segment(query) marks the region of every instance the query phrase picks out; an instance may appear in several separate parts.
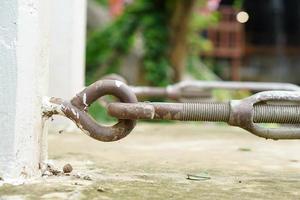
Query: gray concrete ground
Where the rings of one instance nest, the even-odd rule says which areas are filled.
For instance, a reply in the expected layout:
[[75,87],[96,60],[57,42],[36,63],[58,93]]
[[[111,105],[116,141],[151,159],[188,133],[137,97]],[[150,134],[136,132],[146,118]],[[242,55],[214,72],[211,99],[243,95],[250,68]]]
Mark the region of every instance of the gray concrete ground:
[[[35,180],[28,184],[16,186],[5,184],[0,188],[0,199],[48,199],[273,199],[300,199],[300,141],[275,141],[262,139],[252,135],[241,129],[227,126],[196,123],[172,123],[168,124],[142,123],[127,137],[120,141],[112,143],[104,143],[96,141],[79,132],[67,133],[53,133],[49,135],[49,157],[53,162],[55,166],[61,169],[64,164],[70,163],[75,170],[69,175],[48,176]],[[200,176],[200,179],[192,180],[187,179],[187,174]]]

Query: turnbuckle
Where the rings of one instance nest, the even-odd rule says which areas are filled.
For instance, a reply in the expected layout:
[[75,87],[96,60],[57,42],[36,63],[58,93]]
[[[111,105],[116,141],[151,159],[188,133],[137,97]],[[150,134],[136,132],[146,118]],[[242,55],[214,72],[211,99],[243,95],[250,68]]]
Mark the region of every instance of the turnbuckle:
[[292,124],[296,124],[300,123],[300,92],[278,91],[267,91],[265,92],[261,92],[241,100],[232,100],[226,103],[141,103],[110,103],[107,107],[109,115],[113,116],[119,119],[148,119],[190,121],[201,121],[226,122],[230,125],[242,128],[260,137],[268,139],[300,139],[300,128],[293,127],[267,128],[259,125],[259,123],[271,123]]
[[[300,92],[280,91],[273,91],[261,92],[247,98],[240,100],[232,100],[226,103],[145,103],[138,102],[136,97],[132,89],[122,82],[117,80],[100,80],[89,86],[69,101],[58,98],[54,98],[46,99],[43,105],[43,117],[50,117],[55,114],[66,116],[74,122],[88,135],[95,139],[106,142],[118,140],[128,135],[136,125],[136,120],[143,119],[151,120],[156,119],[188,121],[217,121],[226,122],[230,125],[240,127],[260,137],[275,139],[300,139],[300,128],[293,127],[267,128],[259,125],[259,123],[269,123],[298,124],[300,121]],[[111,103],[107,104],[108,113],[118,119],[118,123],[112,126],[104,126],[97,123],[87,112],[88,106],[104,95],[112,95],[118,98],[121,102]]]

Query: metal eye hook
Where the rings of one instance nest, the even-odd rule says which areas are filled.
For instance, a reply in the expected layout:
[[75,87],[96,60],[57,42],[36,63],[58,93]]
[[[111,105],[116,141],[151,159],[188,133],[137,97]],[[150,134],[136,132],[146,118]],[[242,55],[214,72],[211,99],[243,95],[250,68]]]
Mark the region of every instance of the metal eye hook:
[[[122,82],[127,85],[127,83],[126,79],[125,79],[121,76],[117,74],[109,74],[104,76],[100,79],[103,80],[113,80]],[[107,106],[111,101],[107,96],[104,96],[98,99],[98,103],[102,106],[106,108]]]
[[121,102],[132,103],[136,103],[137,99],[135,95],[130,88],[121,81],[113,80],[101,80],[92,84],[79,93],[70,101],[66,101],[62,99],[56,98],[50,98],[51,108],[44,111],[44,116],[50,117],[54,114],[58,114],[63,115],[67,117],[73,121],[76,125],[88,135],[93,138],[97,140],[106,142],[115,141],[123,138],[127,136],[136,125],[136,121],[128,119],[119,119],[118,123],[112,126],[104,126],[99,124],[86,112],[89,105],[101,97],[105,95],[112,95],[118,98]]

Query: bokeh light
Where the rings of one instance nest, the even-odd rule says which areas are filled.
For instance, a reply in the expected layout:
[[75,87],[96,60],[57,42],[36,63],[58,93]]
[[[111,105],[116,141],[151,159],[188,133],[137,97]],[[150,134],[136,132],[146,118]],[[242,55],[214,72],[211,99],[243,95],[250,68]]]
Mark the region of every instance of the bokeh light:
[[236,17],[237,21],[241,23],[246,23],[249,19],[249,14],[247,12],[243,11],[242,11],[238,13]]

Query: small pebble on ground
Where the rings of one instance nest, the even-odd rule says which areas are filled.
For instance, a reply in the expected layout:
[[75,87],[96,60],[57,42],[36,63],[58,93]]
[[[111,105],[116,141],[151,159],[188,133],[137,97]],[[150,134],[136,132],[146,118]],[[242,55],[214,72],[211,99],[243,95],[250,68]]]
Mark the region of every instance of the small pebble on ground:
[[73,169],[74,168],[70,165],[72,164],[66,164],[65,166],[64,164],[63,171],[65,173],[71,173]]

